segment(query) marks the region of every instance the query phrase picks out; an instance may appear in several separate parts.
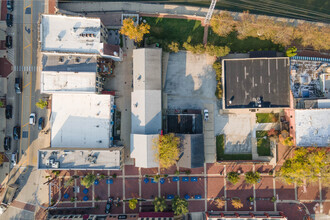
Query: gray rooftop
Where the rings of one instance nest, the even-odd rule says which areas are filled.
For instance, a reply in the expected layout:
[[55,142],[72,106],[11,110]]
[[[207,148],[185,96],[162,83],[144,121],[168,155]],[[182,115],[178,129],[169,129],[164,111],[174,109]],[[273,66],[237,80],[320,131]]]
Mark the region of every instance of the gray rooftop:
[[43,53],[42,60],[42,71],[61,72],[96,72],[97,68],[97,60],[96,56],[87,56],[79,55],[81,56],[69,55],[60,55],[47,53]]
[[262,100],[262,108],[269,107],[273,108],[276,107],[289,107],[289,58],[255,58],[253,59],[241,59],[223,60],[224,94],[225,98],[224,102],[226,108],[252,108],[256,107],[255,103],[260,96]]
[[[117,170],[121,169],[122,159],[122,148],[114,147],[107,149],[60,149],[62,148],[54,149],[49,149],[51,148],[43,149],[38,151],[38,169],[57,170],[77,170],[82,169],[99,170]],[[55,166],[57,162],[58,166]]]
[[205,160],[204,155],[204,138],[203,134],[176,134],[176,136],[180,137],[181,141],[181,151],[180,158],[178,162],[179,167],[192,168],[203,167],[204,165]]

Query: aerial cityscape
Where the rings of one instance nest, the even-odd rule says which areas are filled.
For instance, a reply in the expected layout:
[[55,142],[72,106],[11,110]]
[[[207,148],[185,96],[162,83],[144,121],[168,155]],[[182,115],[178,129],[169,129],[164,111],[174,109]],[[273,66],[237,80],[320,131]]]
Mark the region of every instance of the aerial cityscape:
[[128,1],[84,0],[1,0],[0,26],[0,220],[104,220],[117,219],[140,220],[255,220],[262,219],[285,220],[330,220],[330,6],[327,0],[200,0]]

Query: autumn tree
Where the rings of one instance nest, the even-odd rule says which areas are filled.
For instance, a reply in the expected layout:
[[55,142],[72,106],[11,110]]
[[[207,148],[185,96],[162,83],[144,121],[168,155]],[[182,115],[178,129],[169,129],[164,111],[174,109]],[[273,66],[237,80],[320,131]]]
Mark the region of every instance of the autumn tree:
[[165,199],[162,197],[156,197],[153,202],[155,212],[162,212],[166,210],[167,206]]
[[179,158],[179,150],[180,138],[176,136],[172,133],[168,134],[162,135],[160,135],[155,139],[153,140],[154,142],[155,156],[155,160],[159,162],[160,166],[160,167],[165,169],[171,167],[171,166],[176,164],[176,162]]
[[251,15],[247,10],[247,12],[243,12],[240,20],[241,21],[236,24],[236,30],[238,34],[238,39],[244,39],[248,37],[258,37],[257,31],[255,26],[254,24],[256,23],[256,19],[255,15]]
[[143,36],[148,33],[149,33],[150,27],[150,25],[148,24],[143,23],[139,24],[135,24],[133,20],[130,18],[123,20],[123,24],[120,30],[120,34],[122,34],[128,36],[130,39],[136,41],[134,42],[139,42],[143,40]]
[[235,22],[233,17],[231,16],[229,12],[225,11],[223,11],[219,13],[221,14],[214,15],[211,20],[210,23],[210,25],[213,31],[220,36],[225,37],[229,35],[232,31],[234,31]]
[[223,198],[216,198],[215,197],[214,202],[217,208],[221,209],[225,206],[226,200]]
[[175,197],[172,202],[172,208],[174,212],[175,215],[186,215],[184,214],[188,213],[188,202],[184,199],[179,198],[181,197],[176,196]]
[[286,56],[288,57],[292,57],[297,55],[297,49],[294,45],[294,47],[291,47],[286,50]]
[[230,48],[226,46],[225,47],[210,45],[212,44],[208,44],[206,47],[206,54],[207,52],[210,56],[214,56],[221,57],[225,56],[230,53]]
[[243,204],[239,198],[232,198],[232,206],[236,209],[238,209],[243,207]]
[[84,177],[81,180],[81,185],[86,187],[87,188],[88,188],[93,185],[94,181],[98,178],[93,174],[90,173],[88,174]]
[[179,43],[177,42],[171,42],[168,46],[168,47],[171,52],[175,52],[175,53],[179,52]]
[[287,159],[277,174],[283,181],[289,184],[297,183],[299,186],[308,184],[309,183],[317,182],[320,177],[321,181],[325,184],[330,184],[330,153],[325,149],[315,148],[317,147],[307,148],[302,147],[295,150],[293,158]]
[[40,98],[38,102],[36,102],[36,107],[41,108],[39,109],[44,109],[48,104],[48,102],[41,99]]
[[137,203],[138,205],[138,200],[135,198],[131,199],[129,201],[129,208],[132,210],[136,209]]

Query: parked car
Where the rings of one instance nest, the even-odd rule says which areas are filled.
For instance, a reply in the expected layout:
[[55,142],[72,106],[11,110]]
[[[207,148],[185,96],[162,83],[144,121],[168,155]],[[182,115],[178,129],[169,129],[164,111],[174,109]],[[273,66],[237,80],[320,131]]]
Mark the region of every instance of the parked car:
[[14,3],[13,0],[7,0],[7,10],[12,11],[13,11],[14,7]]
[[11,149],[11,138],[9,137],[5,137],[4,140],[4,149],[7,151]]
[[12,27],[13,23],[13,15],[11,14],[7,14],[6,17],[6,21],[7,27]]
[[12,167],[16,166],[17,162],[17,154],[15,151],[13,154],[12,152],[11,159],[11,167]]
[[16,140],[20,139],[20,126],[15,126],[13,129],[13,136],[14,140]]
[[209,118],[209,113],[207,109],[204,109],[204,119],[206,122]]
[[6,105],[5,116],[6,114],[6,119],[11,119],[12,117],[12,106],[10,105]]
[[22,90],[22,85],[21,78],[15,78],[15,90],[16,94],[21,94]]
[[38,123],[38,129],[41,130],[44,128],[44,118],[42,117],[40,117]]
[[31,125],[35,125],[36,121],[36,114],[35,113],[31,113],[29,119],[29,124]]
[[12,36],[8,35],[6,37],[6,43],[5,44],[8,49],[11,49],[12,47]]
[[109,214],[113,205],[113,198],[111,197],[109,197],[106,205],[105,212],[107,214]]

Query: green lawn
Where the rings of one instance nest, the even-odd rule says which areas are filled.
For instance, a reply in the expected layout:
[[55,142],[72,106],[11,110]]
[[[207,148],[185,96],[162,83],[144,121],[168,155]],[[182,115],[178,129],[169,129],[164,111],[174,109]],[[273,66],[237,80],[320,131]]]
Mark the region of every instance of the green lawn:
[[279,114],[275,113],[277,114],[271,113],[257,113],[256,115],[257,119],[257,123],[274,123],[278,121]]
[[266,139],[262,138],[258,138],[257,141],[257,151],[259,156],[269,156],[271,155],[270,150],[270,141],[268,137]]
[[266,136],[268,136],[268,131],[256,131],[256,138],[262,138]]
[[216,137],[216,141],[217,157],[217,161],[230,160],[252,160],[252,154],[225,154],[224,151],[225,143],[225,139],[224,135],[219,135],[217,136]]

